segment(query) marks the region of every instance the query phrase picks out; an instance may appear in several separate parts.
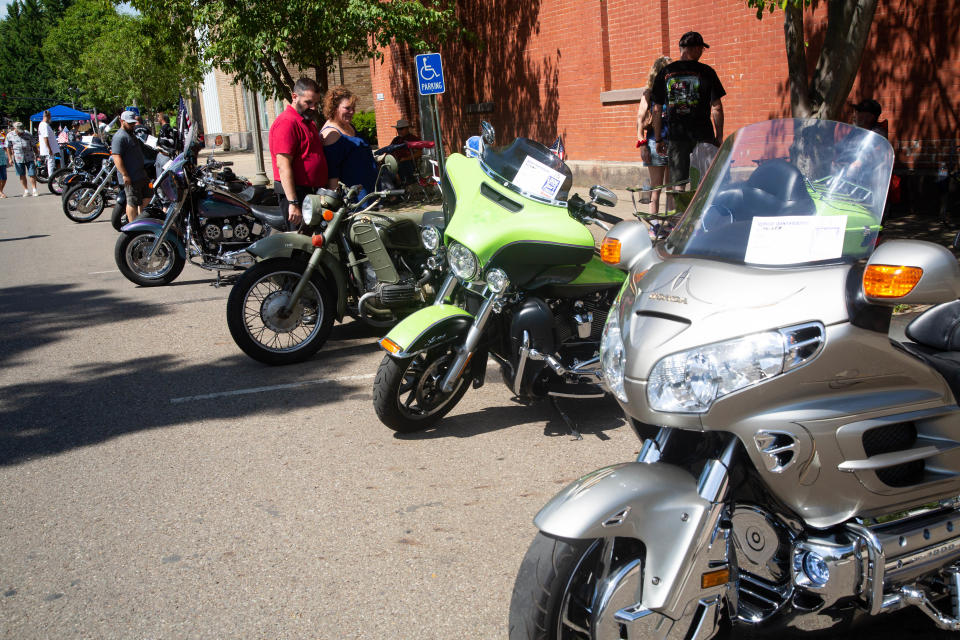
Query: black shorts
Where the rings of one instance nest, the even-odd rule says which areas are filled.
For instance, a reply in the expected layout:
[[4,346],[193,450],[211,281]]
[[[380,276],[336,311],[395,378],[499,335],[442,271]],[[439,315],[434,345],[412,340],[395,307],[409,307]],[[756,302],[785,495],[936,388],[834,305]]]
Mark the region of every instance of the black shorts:
[[124,190],[126,197],[128,206],[136,207],[141,205],[143,200],[152,196],[153,191],[149,186],[148,179],[143,179],[138,181],[126,182],[124,185]]

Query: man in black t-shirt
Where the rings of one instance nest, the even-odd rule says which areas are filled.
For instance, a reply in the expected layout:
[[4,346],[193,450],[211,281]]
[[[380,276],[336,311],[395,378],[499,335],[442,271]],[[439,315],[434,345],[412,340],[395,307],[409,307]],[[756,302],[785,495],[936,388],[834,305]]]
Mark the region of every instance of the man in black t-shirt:
[[[724,119],[721,98],[725,95],[725,91],[715,71],[709,66],[699,62],[705,48],[709,47],[698,32],[686,32],[679,41],[681,52],[680,59],[664,67],[657,76],[652,89],[653,115],[653,125],[658,154],[664,155],[668,151],[670,181],[680,181],[689,177],[690,155],[698,142],[707,142],[719,146],[722,141]],[[667,109],[669,126],[663,131],[663,108]]]

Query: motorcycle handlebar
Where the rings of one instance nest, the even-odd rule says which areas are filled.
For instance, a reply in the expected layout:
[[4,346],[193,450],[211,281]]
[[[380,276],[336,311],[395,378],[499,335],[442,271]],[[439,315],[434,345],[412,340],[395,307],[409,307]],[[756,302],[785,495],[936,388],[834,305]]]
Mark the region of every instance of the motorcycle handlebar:
[[612,224],[616,224],[622,221],[619,217],[597,210],[591,214],[591,216],[605,222]]

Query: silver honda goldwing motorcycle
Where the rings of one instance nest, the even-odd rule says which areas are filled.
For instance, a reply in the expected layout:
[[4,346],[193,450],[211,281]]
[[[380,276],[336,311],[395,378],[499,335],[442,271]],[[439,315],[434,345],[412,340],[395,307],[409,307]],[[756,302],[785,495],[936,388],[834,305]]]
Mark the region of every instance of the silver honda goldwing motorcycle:
[[[837,629],[856,620],[911,606],[919,607],[941,628],[960,631],[960,268],[948,249],[926,242],[894,240],[875,247],[893,161],[890,143],[872,132],[830,121],[778,120],[743,127],[725,142],[681,222],[661,246],[651,247],[647,235],[626,224],[609,232],[608,241],[618,241],[631,273],[607,319],[601,349],[605,382],[644,443],[636,461],[600,469],[576,481],[551,500],[534,519],[539,531],[519,569],[510,609],[510,638],[666,638],[705,640],[721,632]],[[936,304],[907,326],[905,340],[888,337],[893,305]]]

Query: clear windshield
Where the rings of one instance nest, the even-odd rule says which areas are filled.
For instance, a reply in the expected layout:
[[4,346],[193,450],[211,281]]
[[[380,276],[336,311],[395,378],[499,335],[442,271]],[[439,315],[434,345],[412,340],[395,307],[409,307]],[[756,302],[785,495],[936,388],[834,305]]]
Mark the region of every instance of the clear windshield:
[[485,171],[501,183],[524,196],[552,203],[565,203],[572,183],[572,172],[559,157],[542,144],[525,138],[517,138],[511,145],[498,149],[483,147],[480,162]]
[[724,142],[680,223],[665,241],[668,254],[708,257],[727,261],[770,266],[784,266],[863,258],[872,252],[878,234],[893,165],[893,149],[887,140],[876,133],[847,124],[824,120],[790,119],[761,122],[742,128]]

